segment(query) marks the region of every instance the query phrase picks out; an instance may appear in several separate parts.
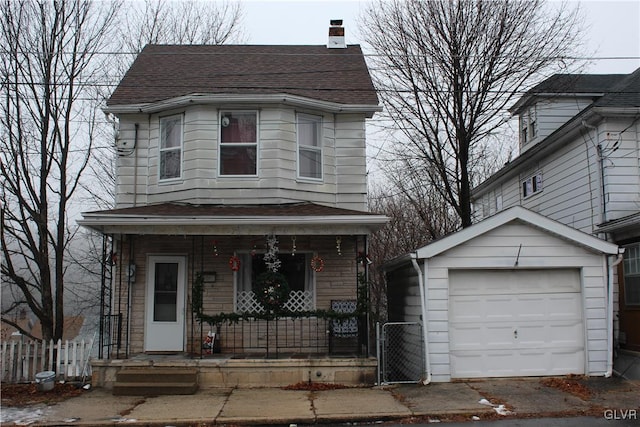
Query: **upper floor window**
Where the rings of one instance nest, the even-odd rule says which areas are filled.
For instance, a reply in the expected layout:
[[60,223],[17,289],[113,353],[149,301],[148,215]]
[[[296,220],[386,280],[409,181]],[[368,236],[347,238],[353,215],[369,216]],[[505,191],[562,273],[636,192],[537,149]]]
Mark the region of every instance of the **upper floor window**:
[[524,199],[542,191],[543,187],[542,182],[542,175],[540,172],[529,177],[522,181],[522,194]]
[[626,247],[624,255],[623,269],[624,271],[624,297],[625,305],[632,306],[640,306],[640,244],[634,246]]
[[220,121],[220,156],[219,165],[220,175],[241,176],[253,176],[257,175],[258,118],[258,113],[254,111],[222,111]]
[[520,117],[520,134],[521,144],[524,145],[537,136],[537,114],[535,105],[523,111]]
[[318,179],[322,179],[322,134],[321,136],[322,121],[322,117],[303,114],[297,114],[297,121],[298,159],[298,176],[302,178]]
[[160,119],[160,129],[159,176],[161,180],[177,178],[181,177],[181,165],[183,132],[182,129],[182,115],[177,116],[173,116]]

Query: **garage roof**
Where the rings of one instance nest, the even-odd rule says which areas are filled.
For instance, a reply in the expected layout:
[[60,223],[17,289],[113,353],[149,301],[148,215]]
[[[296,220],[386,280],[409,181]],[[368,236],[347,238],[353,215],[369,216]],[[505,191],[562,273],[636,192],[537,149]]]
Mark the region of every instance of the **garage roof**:
[[619,253],[618,246],[555,221],[520,206],[514,206],[473,225],[420,248],[416,252],[418,259],[431,258],[474,238],[512,221],[519,220],[555,235],[563,239],[571,241],[588,249],[606,254],[614,255]]

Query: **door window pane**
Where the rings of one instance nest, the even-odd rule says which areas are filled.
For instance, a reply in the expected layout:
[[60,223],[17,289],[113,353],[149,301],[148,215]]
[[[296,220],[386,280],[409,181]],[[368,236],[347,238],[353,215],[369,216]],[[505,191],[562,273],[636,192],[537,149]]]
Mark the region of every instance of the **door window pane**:
[[177,321],[177,295],[178,273],[178,263],[155,263],[155,270],[154,299],[154,308],[153,321],[162,321],[173,322]]

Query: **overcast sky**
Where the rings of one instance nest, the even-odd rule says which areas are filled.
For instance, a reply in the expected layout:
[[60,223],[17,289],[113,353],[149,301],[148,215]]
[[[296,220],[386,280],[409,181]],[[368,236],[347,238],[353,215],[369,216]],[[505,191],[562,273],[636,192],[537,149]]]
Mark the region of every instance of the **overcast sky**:
[[[351,44],[364,44],[358,33],[358,17],[367,6],[368,0],[242,0],[245,13],[244,22],[248,44],[327,44],[329,22],[332,18],[344,20],[346,43]],[[589,30],[587,34],[589,54],[595,52],[595,61],[586,71],[592,73],[628,73],[640,67],[640,0],[610,1],[580,0]],[[601,59],[605,57],[630,57],[635,58],[621,60]]]

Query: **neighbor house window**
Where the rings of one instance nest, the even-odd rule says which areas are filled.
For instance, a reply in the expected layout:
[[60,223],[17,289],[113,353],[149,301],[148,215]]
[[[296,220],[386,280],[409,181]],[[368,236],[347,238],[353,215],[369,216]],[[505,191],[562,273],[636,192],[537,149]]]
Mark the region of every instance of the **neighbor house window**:
[[522,182],[522,190],[523,198],[529,197],[542,191],[543,188],[542,183],[542,174],[538,173],[529,177]]
[[521,144],[524,145],[528,142],[528,123],[525,116],[521,116],[520,119],[520,126],[521,140]]
[[182,116],[173,116],[160,119],[160,138],[159,169],[159,176],[161,180],[179,178],[181,175],[182,153],[182,141],[183,137],[182,124]]
[[640,306],[640,243],[634,246],[626,247],[624,255],[623,269],[624,271],[624,300],[626,305]]
[[525,145],[530,141],[537,136],[537,114],[535,105],[523,111],[520,117],[520,133],[521,145]]
[[528,113],[528,117],[529,125],[528,123],[529,135],[530,139],[536,138],[537,134],[537,125],[536,110],[535,106],[533,106],[529,109]]
[[[314,310],[314,295],[312,271],[310,267],[312,254],[299,252],[294,255],[287,254],[279,257],[281,265],[277,272],[284,275],[291,291],[288,300],[284,305],[284,309],[291,311],[307,311]],[[236,275],[236,312],[262,312],[263,308],[256,299],[253,292],[257,277],[267,270],[263,254],[242,253],[238,255],[240,262],[240,268]]]
[[298,158],[298,174],[300,178],[322,179],[322,139],[321,132],[322,118],[318,116],[314,116],[303,114],[298,114],[297,119]]
[[243,176],[253,176],[257,175],[258,118],[257,112],[251,111],[225,111],[221,113],[220,122],[220,166],[219,164],[220,175]]

